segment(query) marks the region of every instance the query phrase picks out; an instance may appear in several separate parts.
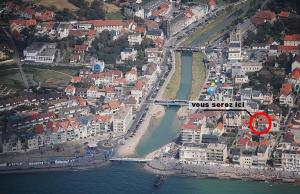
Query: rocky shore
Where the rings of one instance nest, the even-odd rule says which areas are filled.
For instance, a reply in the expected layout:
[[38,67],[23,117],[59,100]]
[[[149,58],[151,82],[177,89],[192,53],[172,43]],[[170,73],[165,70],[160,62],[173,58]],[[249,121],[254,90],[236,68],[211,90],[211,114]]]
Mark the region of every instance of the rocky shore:
[[200,178],[211,178],[226,179],[249,180],[255,181],[278,182],[282,182],[293,183],[300,184],[300,175],[295,172],[289,171],[285,171],[279,168],[261,167],[244,167],[239,165],[221,164],[212,163],[192,164],[181,164],[178,160],[174,159],[157,159],[145,164],[144,169],[149,172],[155,174],[167,175],[190,176]]

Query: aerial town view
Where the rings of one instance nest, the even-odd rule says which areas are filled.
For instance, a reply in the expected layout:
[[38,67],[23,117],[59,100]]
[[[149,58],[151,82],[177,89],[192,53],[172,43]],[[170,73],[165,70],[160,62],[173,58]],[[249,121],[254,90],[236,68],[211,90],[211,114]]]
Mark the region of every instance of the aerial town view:
[[267,194],[300,193],[300,0],[0,0],[0,190],[0,194],[215,194]]

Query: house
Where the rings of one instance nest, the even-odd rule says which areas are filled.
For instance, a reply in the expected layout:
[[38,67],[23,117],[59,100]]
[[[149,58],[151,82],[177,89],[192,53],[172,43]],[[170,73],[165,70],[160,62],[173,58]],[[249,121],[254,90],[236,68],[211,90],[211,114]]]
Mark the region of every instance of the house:
[[71,85],[69,85],[65,88],[64,92],[65,90],[66,95],[73,95],[71,96],[75,95],[75,87]]
[[128,39],[129,45],[133,46],[136,45],[140,45],[142,43],[143,39],[141,33],[133,33],[128,35]]
[[145,53],[147,60],[148,63],[154,63],[159,64],[161,61],[163,53],[163,50],[158,48],[147,48],[146,50],[145,48]]
[[116,133],[126,133],[128,130],[133,119],[132,110],[132,108],[130,107],[124,108],[126,107],[122,107],[120,110],[113,115],[113,132]]
[[150,64],[149,65],[148,63],[147,68],[144,75],[148,80],[148,83],[146,84],[151,85],[157,81],[158,75],[159,75],[161,71],[159,66],[157,64],[152,63]]
[[297,68],[300,68],[300,54],[298,54],[297,56],[296,54],[295,60],[292,64],[292,71]]
[[146,38],[153,39],[151,40],[160,39],[164,39],[164,35],[162,30],[158,28],[154,28],[156,29],[151,29],[147,31]]
[[135,3],[130,3],[124,6],[123,7],[124,15],[129,18],[133,18],[134,16],[144,19],[145,16],[144,9],[143,7]]
[[242,59],[242,52],[241,48],[242,46],[241,42],[242,36],[241,38],[241,33],[240,29],[236,29],[230,33],[230,41],[228,49],[228,60],[232,60],[237,61]]
[[80,62],[81,58],[81,55],[77,54],[71,54],[70,59],[70,63],[76,63]]
[[294,34],[290,35],[285,35],[284,38],[284,46],[298,46],[299,48],[300,44],[300,34]]
[[251,18],[251,22],[256,26],[262,25],[263,24],[267,22],[271,23],[271,24],[275,22],[276,18],[276,14],[273,12],[269,10],[261,10],[256,13],[256,15]]
[[277,15],[281,18],[288,18],[290,14],[288,11],[282,11]]
[[59,24],[56,29],[56,33],[58,37],[58,39],[62,39],[67,37],[69,36],[70,28],[71,30],[71,25],[68,23],[59,23]]
[[136,98],[139,102],[141,101],[144,93],[145,87],[145,82],[141,80],[138,80],[135,84],[133,89],[131,89],[131,95]]
[[169,2],[162,2],[164,3],[160,4],[158,8],[152,11],[152,16],[156,17],[160,17],[164,16],[169,13],[169,10],[170,12],[172,6],[171,5]]
[[244,74],[245,75],[236,75],[234,79],[235,84],[244,84],[249,82],[248,75]]
[[112,124],[113,122],[112,115],[94,115],[93,120],[92,120],[90,129],[95,130],[95,135],[101,135],[106,134],[112,130]]
[[292,85],[289,83],[283,83],[281,88],[280,93],[279,101],[281,105],[285,105],[292,106],[294,105],[294,102],[295,96],[292,91]]
[[193,13],[195,14],[195,17],[197,20],[202,18],[207,14],[209,10],[208,11],[208,6],[205,4],[199,4],[201,5],[194,6],[191,8]]
[[86,52],[87,50],[88,52],[88,45],[85,44],[79,45],[76,44],[74,47],[73,52],[77,54],[81,54]]
[[205,143],[198,144],[184,143],[179,150],[179,157],[180,161],[184,163],[195,164],[206,162],[221,162],[221,163],[225,162],[228,156],[227,145],[225,144],[215,143],[203,144]]
[[227,111],[229,112],[225,112],[223,116],[223,122],[225,127],[231,127],[229,128],[239,127],[241,125],[241,121],[242,121],[240,112]]
[[35,18],[40,21],[52,21],[54,19],[55,13],[52,11],[47,10],[43,12],[36,12],[35,14]]
[[138,53],[137,50],[136,50],[133,48],[125,48],[121,53],[121,60],[123,61],[130,60],[135,61]]
[[56,48],[56,44],[54,43],[48,43],[38,42],[34,42],[23,51],[23,54],[25,58],[24,60],[29,61],[45,63],[53,63],[55,58]]
[[136,67],[133,67],[130,71],[125,74],[125,76],[126,82],[131,83],[131,82],[135,82],[137,79],[137,71]]
[[87,90],[87,97],[93,98],[97,98],[101,97],[104,93],[100,92],[98,88],[94,86],[90,86]]
[[99,19],[101,20],[92,20],[80,21],[78,25],[81,27],[84,25],[89,25],[87,26],[93,25],[95,29],[96,29],[98,33],[100,33],[104,30],[112,31],[113,30],[118,32],[119,33],[128,25],[128,27],[129,29],[132,24],[132,22],[130,22],[127,24],[125,21],[121,20],[103,20]]

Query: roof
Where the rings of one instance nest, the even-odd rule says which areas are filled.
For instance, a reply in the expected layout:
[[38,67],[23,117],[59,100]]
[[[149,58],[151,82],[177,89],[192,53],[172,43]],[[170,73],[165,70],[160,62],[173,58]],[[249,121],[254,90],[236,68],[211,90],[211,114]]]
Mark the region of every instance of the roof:
[[144,82],[140,80],[138,80],[135,85],[134,88],[134,90],[142,90],[144,86]]
[[297,79],[299,79],[300,77],[300,68],[296,67],[298,68],[295,68],[292,72],[292,78]]
[[285,35],[284,37],[284,41],[300,41],[300,34],[294,34],[290,35]]
[[196,125],[192,124],[182,124],[180,128],[183,129],[192,130],[196,130],[200,128]]
[[112,116],[111,115],[94,115],[93,121],[98,122],[103,122],[101,123],[110,122],[112,118]]
[[289,95],[292,91],[292,85],[289,83],[283,83],[280,91],[282,92],[280,93],[286,96]]
[[277,47],[279,51],[286,52],[298,51],[299,50],[299,46],[292,46],[278,45],[278,47]]
[[92,24],[96,27],[111,26],[122,26],[124,25],[124,21],[122,20],[103,20],[99,19],[101,20],[92,20],[80,21],[80,23],[88,23]]
[[38,22],[34,19],[17,19],[15,20],[11,20],[9,21],[10,25],[14,24],[23,26],[27,26],[27,27],[31,26],[35,26],[37,23]]
[[289,17],[289,12],[285,11],[281,11],[278,15],[278,16],[283,17]]

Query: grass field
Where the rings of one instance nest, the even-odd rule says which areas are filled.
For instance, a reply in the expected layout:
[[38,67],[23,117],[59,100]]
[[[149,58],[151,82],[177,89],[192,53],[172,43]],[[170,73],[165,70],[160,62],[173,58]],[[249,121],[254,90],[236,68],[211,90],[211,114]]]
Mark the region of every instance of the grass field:
[[64,10],[62,9],[66,8],[70,10],[75,11],[79,9],[79,8],[74,5],[67,0],[40,0],[39,4],[40,4],[47,7],[54,6],[58,9],[60,10]]
[[25,73],[32,74],[35,81],[43,86],[48,87],[57,87],[62,86],[67,84],[71,81],[72,77],[70,74],[60,71],[48,69],[44,69],[36,68],[28,66],[26,66],[23,68]]
[[179,91],[181,72],[181,56],[179,52],[178,51],[175,55],[175,71],[170,80],[164,92],[163,97],[165,99],[174,99],[176,96],[178,89]]
[[203,60],[205,56],[203,53],[194,53],[193,55],[192,74],[192,86],[190,96],[190,100],[197,100],[197,98],[199,95],[201,89],[202,89],[206,76],[206,70],[204,65]]

